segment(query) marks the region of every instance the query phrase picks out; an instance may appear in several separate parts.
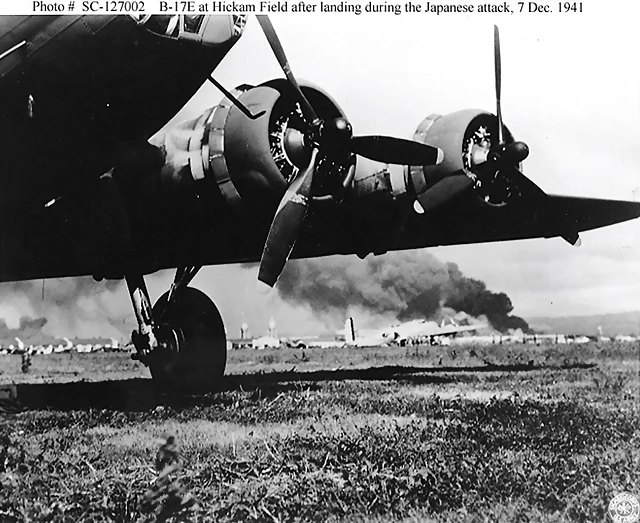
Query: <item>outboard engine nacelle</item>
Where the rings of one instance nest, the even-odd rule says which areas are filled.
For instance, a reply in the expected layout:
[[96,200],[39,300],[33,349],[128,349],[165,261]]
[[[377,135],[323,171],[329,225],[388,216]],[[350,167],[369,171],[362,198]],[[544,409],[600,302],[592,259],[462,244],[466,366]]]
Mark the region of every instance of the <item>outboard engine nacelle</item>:
[[[495,116],[482,110],[468,109],[444,115],[433,114],[423,120],[414,134],[414,140],[441,149],[444,154],[443,161],[437,165],[427,166],[410,166],[406,173],[408,186],[413,188],[423,207],[433,209],[453,196],[470,188],[474,190],[482,201],[490,205],[505,205],[514,196],[518,194],[516,186],[506,177],[500,175],[500,170],[490,161],[492,152],[498,143],[498,123]],[[505,149],[510,152],[509,146],[517,149],[519,142],[515,142],[509,130],[504,126]]]

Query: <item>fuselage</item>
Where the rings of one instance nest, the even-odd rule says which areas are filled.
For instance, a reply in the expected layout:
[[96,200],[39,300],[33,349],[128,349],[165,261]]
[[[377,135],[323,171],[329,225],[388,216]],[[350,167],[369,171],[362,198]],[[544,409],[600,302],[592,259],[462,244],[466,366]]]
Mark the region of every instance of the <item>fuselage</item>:
[[[73,201],[74,210],[47,212],[45,204],[94,182],[112,167],[121,153],[143,143],[180,110],[216,67],[236,40],[216,46],[207,46],[191,41],[182,41],[161,36],[140,26],[131,18],[124,16],[9,16],[0,18],[0,53],[18,47],[0,60],[0,145],[3,154],[0,174],[0,228],[3,240],[0,246],[0,279],[22,278],[20,273],[41,273],[45,265],[58,274],[65,262],[76,273],[85,270],[72,260],[56,260],[56,253],[66,249],[59,242],[76,243],[84,241],[83,237],[73,238],[76,228],[65,222],[83,217],[76,215],[87,202]],[[24,263],[34,265],[28,270]]]
[[146,141],[184,105],[226,54],[231,45],[215,48],[165,38],[139,27],[134,20],[124,16],[61,16],[57,17],[4,17],[0,22],[0,52],[24,41],[25,45],[0,61],[0,140],[3,160],[0,193],[3,211],[37,207],[56,197],[70,186],[84,179],[95,178],[109,169],[120,149]]

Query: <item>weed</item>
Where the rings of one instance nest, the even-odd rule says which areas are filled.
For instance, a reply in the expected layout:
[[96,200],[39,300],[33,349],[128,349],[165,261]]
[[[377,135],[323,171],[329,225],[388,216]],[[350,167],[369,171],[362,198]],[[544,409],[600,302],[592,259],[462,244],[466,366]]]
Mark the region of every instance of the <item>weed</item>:
[[147,490],[139,506],[141,513],[148,515],[145,521],[159,523],[166,521],[171,517],[186,518],[188,510],[196,505],[196,499],[182,486],[179,476],[181,469],[181,462],[174,436],[169,435],[165,437],[156,456],[155,464],[158,476],[151,487]]

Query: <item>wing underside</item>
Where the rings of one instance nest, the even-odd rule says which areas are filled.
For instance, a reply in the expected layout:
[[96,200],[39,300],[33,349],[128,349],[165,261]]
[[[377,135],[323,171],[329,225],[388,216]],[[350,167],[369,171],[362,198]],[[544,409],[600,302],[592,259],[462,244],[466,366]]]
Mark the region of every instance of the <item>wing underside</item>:
[[611,225],[640,217],[640,203],[623,201],[550,195],[546,206],[540,207],[524,205],[508,205],[501,207],[494,207],[484,204],[472,195],[465,195],[442,208],[438,214],[430,217],[415,215],[408,222],[397,248],[401,249],[431,246],[491,242],[521,239],[558,237],[571,233],[578,233]]

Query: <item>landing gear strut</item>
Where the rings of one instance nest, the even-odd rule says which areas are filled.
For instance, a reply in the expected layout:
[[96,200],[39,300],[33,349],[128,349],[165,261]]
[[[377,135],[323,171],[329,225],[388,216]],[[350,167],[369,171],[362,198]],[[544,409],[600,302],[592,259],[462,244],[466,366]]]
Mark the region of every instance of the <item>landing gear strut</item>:
[[143,277],[139,275],[127,275],[126,279],[139,328],[132,333],[132,340],[137,352],[133,357],[148,366],[155,381],[163,390],[180,392],[210,390],[220,383],[226,364],[226,336],[223,322],[215,305],[203,292],[188,286],[200,267],[178,268],[172,287],[152,307]]

